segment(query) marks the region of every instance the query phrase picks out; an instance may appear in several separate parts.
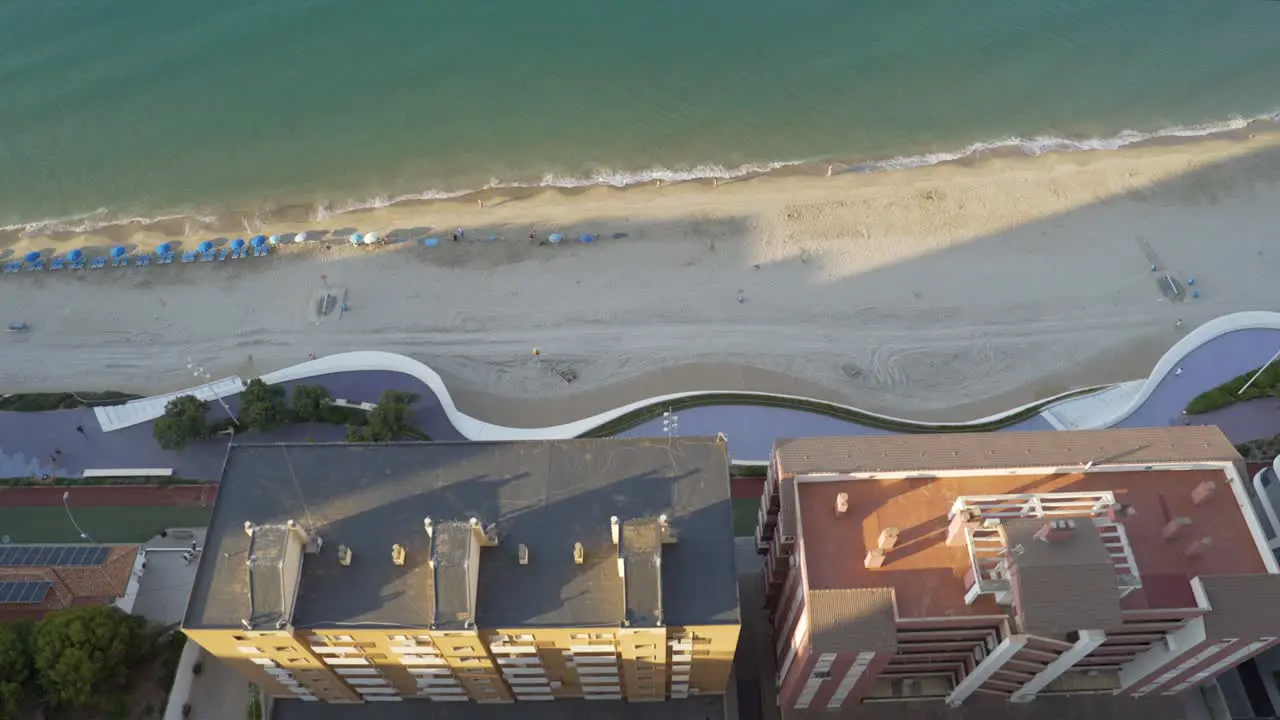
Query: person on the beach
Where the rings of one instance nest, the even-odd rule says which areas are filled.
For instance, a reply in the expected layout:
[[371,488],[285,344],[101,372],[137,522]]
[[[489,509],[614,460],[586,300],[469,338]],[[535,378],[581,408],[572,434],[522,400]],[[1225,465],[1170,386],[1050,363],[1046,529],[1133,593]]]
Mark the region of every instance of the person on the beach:
[[84,436],[85,432],[85,431],[82,425],[77,425],[76,427],[76,431]]
[[457,242],[459,241],[459,235],[456,231],[452,236],[452,241],[456,243]]
[[462,239],[465,239],[465,232],[464,228],[460,227],[457,230],[457,236]]

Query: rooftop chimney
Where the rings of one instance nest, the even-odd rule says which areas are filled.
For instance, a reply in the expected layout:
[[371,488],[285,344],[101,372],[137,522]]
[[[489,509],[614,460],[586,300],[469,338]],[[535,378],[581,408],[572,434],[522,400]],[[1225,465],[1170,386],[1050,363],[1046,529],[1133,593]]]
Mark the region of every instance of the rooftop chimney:
[[1203,555],[1208,549],[1212,542],[1212,538],[1206,536],[1190,544],[1184,551],[1185,556],[1189,558],[1194,558]]
[[880,534],[878,540],[878,548],[886,553],[892,550],[896,544],[899,536],[899,529],[895,527],[884,528]]
[[340,545],[338,548],[338,560],[340,565],[344,567],[350,566],[352,559],[352,551],[344,545]]
[[518,563],[521,565],[529,565],[529,552],[527,546],[524,544],[518,544]]
[[836,495],[835,509],[837,516],[843,516],[849,511],[849,498],[847,492],[841,492]]
[[1192,524],[1190,517],[1175,517],[1166,524],[1162,531],[1162,536],[1166,541],[1176,539],[1184,534],[1184,529]]
[[393,544],[392,551],[392,559],[394,564],[398,566],[402,566],[405,564],[406,552],[404,547],[399,544]]
[[581,542],[575,542],[573,550],[574,562],[579,565],[584,564],[585,560],[585,552]]
[[1050,543],[1061,542],[1070,539],[1074,533],[1075,525],[1075,521],[1071,519],[1058,519],[1046,522],[1035,534],[1036,539],[1042,542]]
[[1211,500],[1215,494],[1216,490],[1216,485],[1212,480],[1207,480],[1197,485],[1191,494],[1191,498],[1194,505],[1199,506],[1203,505]]

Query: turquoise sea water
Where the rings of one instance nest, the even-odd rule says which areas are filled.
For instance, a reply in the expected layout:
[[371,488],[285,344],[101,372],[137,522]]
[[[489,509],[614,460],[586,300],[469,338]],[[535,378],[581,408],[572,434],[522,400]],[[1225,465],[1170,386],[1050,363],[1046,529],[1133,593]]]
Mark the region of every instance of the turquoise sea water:
[[489,183],[624,182],[658,168],[679,177],[796,160],[863,162],[960,151],[971,144],[1023,137],[1025,147],[1112,146],[1149,132],[1265,115],[1280,108],[1280,3],[1266,0],[678,0],[466,0],[0,0],[0,226],[92,214],[91,219],[253,209],[307,202],[339,209],[375,198],[472,188]]

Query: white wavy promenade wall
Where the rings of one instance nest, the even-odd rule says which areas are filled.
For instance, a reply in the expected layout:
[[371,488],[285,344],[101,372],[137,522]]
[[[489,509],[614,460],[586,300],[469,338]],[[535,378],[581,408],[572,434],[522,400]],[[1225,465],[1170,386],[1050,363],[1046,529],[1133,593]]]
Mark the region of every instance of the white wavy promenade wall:
[[[575,437],[635,410],[681,399],[725,392],[714,390],[668,394],[639,400],[574,422],[541,428],[516,428],[489,423],[466,414],[456,406],[442,378],[427,365],[406,356],[382,351],[358,351],[327,356],[264,375],[262,379],[268,383],[300,380],[340,372],[383,371],[398,372],[418,379],[435,394],[444,413],[460,434],[471,440],[484,441],[558,439]],[[1139,408],[1161,382],[1187,354],[1218,337],[1235,331],[1255,329],[1280,329],[1280,312],[1250,311],[1219,317],[1194,329],[1172,346],[1156,364],[1151,374],[1133,394],[1129,404],[1118,407],[1115,402],[1098,402],[1097,394],[1063,399],[1046,407],[1046,419],[1057,428],[1065,426],[1060,418],[1070,416],[1072,427],[1101,428],[1120,422]],[[757,392],[732,391],[739,395],[821,402],[892,422],[912,424],[923,427],[979,425],[999,420],[1044,402],[1030,403],[998,414],[961,423],[928,423],[906,420],[812,398]],[[153,419],[163,412],[163,404],[148,398],[125,404],[116,416],[128,416],[128,426]],[[104,431],[127,425],[117,422],[104,424]],[[1098,387],[1100,393],[1114,386]]]
[[[1068,410],[1075,420],[1075,427],[1088,429],[1109,427],[1125,420],[1143,405],[1163,380],[1176,369],[1185,357],[1198,348],[1224,335],[1238,331],[1261,329],[1280,330],[1280,313],[1268,311],[1248,311],[1221,316],[1196,327],[1173,345],[1157,362],[1151,373],[1125,406],[1117,407],[1111,404],[1091,402],[1095,395],[1065,400],[1047,407],[1041,414],[1048,415]],[[1222,378],[1217,382],[1224,382],[1230,378]]]

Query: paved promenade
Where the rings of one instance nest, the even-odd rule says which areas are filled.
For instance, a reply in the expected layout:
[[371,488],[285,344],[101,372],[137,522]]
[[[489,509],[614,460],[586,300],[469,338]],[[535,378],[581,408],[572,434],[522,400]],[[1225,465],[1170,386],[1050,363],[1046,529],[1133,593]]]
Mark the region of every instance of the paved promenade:
[[[178,453],[163,451],[154,443],[150,422],[103,434],[92,410],[80,409],[35,413],[0,413],[0,478],[37,477],[46,474],[62,477],[80,477],[86,468],[171,468],[181,478],[211,481],[219,479],[228,441],[224,436],[192,445]],[[1217,424],[1235,443],[1280,434],[1280,401],[1269,399],[1253,401],[1200,416],[1182,416],[1182,410],[1194,395],[1263,364],[1280,348],[1280,329],[1250,329],[1226,333],[1189,352],[1177,364],[1182,374],[1171,372],[1158,382],[1138,408],[1114,424],[1119,427],[1148,427],[1185,424]],[[693,408],[677,412],[676,432],[685,436],[726,434],[734,460],[759,461],[767,458],[776,438],[788,437],[888,434],[884,431],[816,414],[787,409],[734,405]],[[333,397],[358,402],[375,402],[387,388],[419,394],[412,417],[415,424],[435,440],[466,440],[454,426],[439,398],[421,379],[400,372],[363,370],[328,374],[283,383],[287,388],[300,383],[325,385]],[[774,373],[747,371],[718,376],[709,368],[684,368],[676,370],[675,387],[667,387],[656,377],[646,378],[643,386],[630,383],[614,389],[613,402],[620,403],[648,393],[688,390],[715,377],[718,390],[746,390],[756,380],[772,387],[782,380]],[[241,438],[252,441],[339,441],[346,435],[343,426],[302,424],[266,433],[247,433]],[[563,416],[575,419],[590,416],[587,407],[607,402],[601,389],[582,399],[581,414],[570,413],[572,395],[557,402]],[[622,437],[662,437],[668,432],[659,418],[622,433]],[[498,418],[502,401],[474,391],[459,394],[480,404],[489,417]],[[522,423],[533,423],[537,418],[537,402],[510,400]],[[1008,431],[1053,429],[1043,417],[1036,416],[1010,427]],[[787,388],[794,392],[815,390],[798,379]],[[217,420],[225,415],[216,402],[210,417]],[[235,413],[239,402],[234,396],[226,401]],[[564,418],[544,416],[547,426]]]

